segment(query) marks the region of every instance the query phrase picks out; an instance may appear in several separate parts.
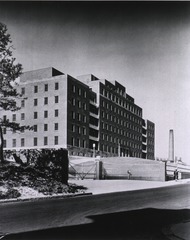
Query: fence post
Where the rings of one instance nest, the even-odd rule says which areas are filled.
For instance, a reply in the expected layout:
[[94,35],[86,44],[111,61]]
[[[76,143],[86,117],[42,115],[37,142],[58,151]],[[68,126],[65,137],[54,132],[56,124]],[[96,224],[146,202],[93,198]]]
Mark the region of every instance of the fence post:
[[99,180],[102,179],[102,161],[96,160],[96,175],[95,179]]

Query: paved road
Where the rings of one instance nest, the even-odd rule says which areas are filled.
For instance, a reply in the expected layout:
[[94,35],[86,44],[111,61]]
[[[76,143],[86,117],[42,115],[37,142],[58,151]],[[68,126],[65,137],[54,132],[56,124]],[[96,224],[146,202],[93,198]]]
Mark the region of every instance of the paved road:
[[[134,212],[138,211],[138,216],[141,221],[143,226],[143,217],[147,212],[152,216],[148,221],[154,220],[155,214],[151,214],[156,210],[158,211],[171,212],[176,211],[181,214],[180,221],[185,217],[185,220],[190,219],[189,211],[184,213],[183,211],[190,208],[190,184],[185,183],[175,186],[143,190],[125,192],[121,192],[104,194],[61,199],[54,199],[42,200],[30,202],[4,203],[0,205],[0,230],[1,234],[8,234],[39,230],[44,229],[56,228],[56,229],[67,226],[74,226],[74,225],[95,223],[97,224],[112,220],[108,226],[112,226],[115,218],[117,226],[120,219],[122,220],[122,227],[124,221],[129,222],[127,226],[130,225],[130,219],[134,219]],[[173,216],[171,219],[167,219],[167,225],[177,221]],[[158,214],[158,218],[162,217],[161,222],[165,223],[166,221],[164,216]],[[127,211],[128,215],[124,217]]]

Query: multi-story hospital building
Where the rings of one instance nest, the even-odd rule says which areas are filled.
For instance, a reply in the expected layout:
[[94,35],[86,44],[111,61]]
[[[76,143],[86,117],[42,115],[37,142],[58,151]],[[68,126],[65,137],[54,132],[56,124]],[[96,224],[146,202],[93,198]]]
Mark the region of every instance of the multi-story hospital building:
[[154,159],[155,126],[151,121],[143,119],[142,108],[135,104],[134,99],[126,93],[126,88],[116,81],[112,82],[105,79],[99,79],[91,74],[80,76],[76,78],[63,73],[53,68],[47,68],[34,71],[24,72],[20,78],[19,91],[25,95],[26,99],[20,102],[21,109],[16,112],[4,112],[3,117],[21,123],[21,125],[28,125],[33,126],[33,130],[19,133],[11,132],[4,130],[4,143],[5,149],[44,148],[67,148],[70,154],[88,156],[92,155],[92,149],[95,149],[97,155],[104,156],[128,156],[142,158]]

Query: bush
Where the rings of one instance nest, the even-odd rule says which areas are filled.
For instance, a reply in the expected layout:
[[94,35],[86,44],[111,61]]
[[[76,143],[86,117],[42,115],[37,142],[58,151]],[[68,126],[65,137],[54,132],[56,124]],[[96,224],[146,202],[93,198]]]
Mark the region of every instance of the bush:
[[17,198],[21,196],[21,195],[18,190],[13,188],[9,188],[7,192],[4,192],[0,191],[0,199],[8,199]]

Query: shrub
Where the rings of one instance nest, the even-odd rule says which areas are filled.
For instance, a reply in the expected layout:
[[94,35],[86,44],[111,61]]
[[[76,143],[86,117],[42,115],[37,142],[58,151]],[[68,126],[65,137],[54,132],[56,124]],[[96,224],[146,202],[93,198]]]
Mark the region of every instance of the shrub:
[[6,192],[0,191],[0,199],[6,199],[17,198],[21,196],[21,195],[18,190],[13,188],[9,188]]

